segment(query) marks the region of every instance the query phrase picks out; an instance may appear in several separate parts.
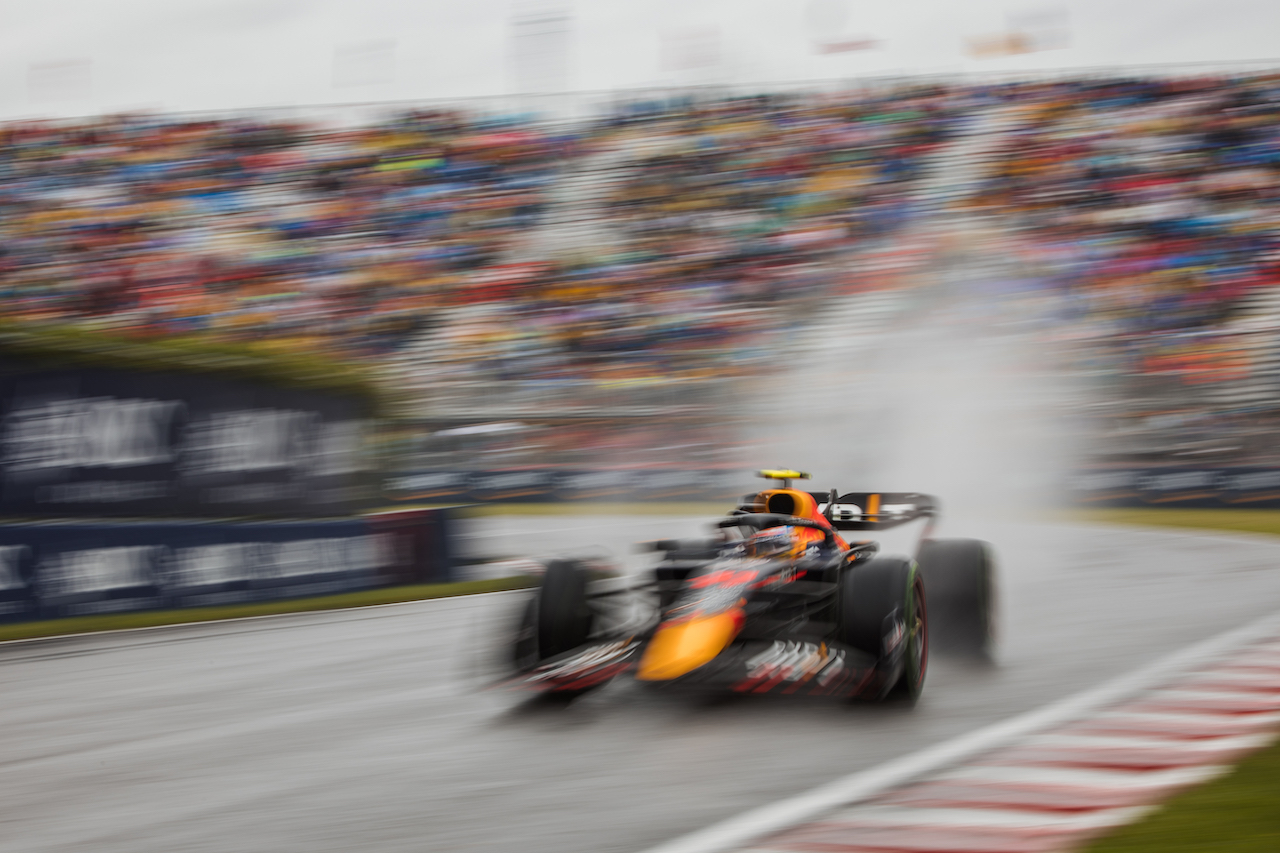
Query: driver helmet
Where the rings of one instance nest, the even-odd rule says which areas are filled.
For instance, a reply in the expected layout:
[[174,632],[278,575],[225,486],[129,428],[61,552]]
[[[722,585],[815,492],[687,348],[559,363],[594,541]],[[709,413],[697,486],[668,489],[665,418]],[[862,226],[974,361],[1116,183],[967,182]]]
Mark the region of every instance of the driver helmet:
[[748,555],[756,557],[770,557],[790,555],[801,549],[801,545],[794,533],[794,528],[790,526],[780,526],[759,531],[748,538],[746,542],[746,551]]

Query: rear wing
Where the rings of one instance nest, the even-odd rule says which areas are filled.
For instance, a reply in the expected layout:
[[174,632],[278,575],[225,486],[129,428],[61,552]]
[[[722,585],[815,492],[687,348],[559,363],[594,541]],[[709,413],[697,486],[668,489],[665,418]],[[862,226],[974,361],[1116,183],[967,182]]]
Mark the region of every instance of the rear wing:
[[[929,520],[924,535],[928,535],[939,512],[938,498],[921,493],[869,492],[852,492],[837,496],[837,489],[827,492],[807,492],[815,499],[819,512],[825,516],[836,530],[849,531],[873,531],[890,529],[923,518]],[[755,494],[746,494],[731,515],[758,514],[758,507],[753,503]]]
[[811,493],[819,504],[819,509],[837,530],[848,531],[866,531],[887,530],[922,518],[929,519],[931,526],[939,511],[939,504],[935,497],[919,493],[894,493],[886,492],[866,493],[857,492],[840,495],[831,506],[827,506],[831,498],[831,494]]

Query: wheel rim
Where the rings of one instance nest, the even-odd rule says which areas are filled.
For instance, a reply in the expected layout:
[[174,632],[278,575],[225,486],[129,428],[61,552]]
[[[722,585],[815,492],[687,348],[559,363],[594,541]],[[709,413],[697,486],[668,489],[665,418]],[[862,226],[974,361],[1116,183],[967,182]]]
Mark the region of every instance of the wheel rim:
[[927,634],[927,613],[922,581],[917,577],[912,586],[912,611],[910,615],[910,624],[907,642],[908,665],[912,671],[910,675],[913,692],[918,691],[923,682],[927,666],[928,651]]
[[999,638],[998,634],[999,626],[999,608],[1000,604],[997,588],[993,581],[992,559],[989,553],[984,550],[984,571],[982,577],[983,608],[984,622],[984,635],[982,643],[982,651],[989,656],[993,654]]

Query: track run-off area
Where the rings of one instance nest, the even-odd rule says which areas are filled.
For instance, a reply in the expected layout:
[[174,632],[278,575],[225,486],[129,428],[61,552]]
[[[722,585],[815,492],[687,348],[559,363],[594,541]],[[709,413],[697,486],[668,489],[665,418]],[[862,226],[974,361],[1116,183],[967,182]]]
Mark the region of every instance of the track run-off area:
[[[0,816],[0,851],[511,851],[635,853],[1085,691],[1280,608],[1280,538],[1093,525],[986,521],[945,523],[942,535],[976,535],[994,541],[1001,559],[1002,633],[998,664],[987,667],[934,655],[922,700],[914,707],[743,697],[677,697],[618,682],[565,707],[486,687],[494,673],[492,658],[525,591],[387,606],[0,645]],[[630,542],[700,532],[697,519],[655,516],[628,518],[583,515],[553,518],[502,516],[475,520],[470,550],[497,556],[600,552],[640,567]]]

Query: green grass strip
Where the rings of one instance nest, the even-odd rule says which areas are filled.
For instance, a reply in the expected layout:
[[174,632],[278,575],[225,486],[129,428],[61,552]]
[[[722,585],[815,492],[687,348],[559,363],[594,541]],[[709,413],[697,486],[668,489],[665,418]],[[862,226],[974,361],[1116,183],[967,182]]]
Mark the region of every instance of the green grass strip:
[[1089,846],[1086,853],[1275,853],[1280,850],[1280,743],[1246,759],[1228,775],[1175,797],[1143,821],[1122,828]]
[[96,615],[24,622],[0,626],[0,641],[203,622],[247,617],[362,607],[523,588],[533,585],[536,581],[528,576],[485,580],[390,587],[317,597],[197,608]]
[[1165,526],[1183,528],[1247,532],[1280,535],[1280,509],[1243,509],[1221,508],[1199,509],[1177,508],[1144,508],[1106,508],[1071,510],[1065,513],[1065,518],[1075,521],[1144,526]]

